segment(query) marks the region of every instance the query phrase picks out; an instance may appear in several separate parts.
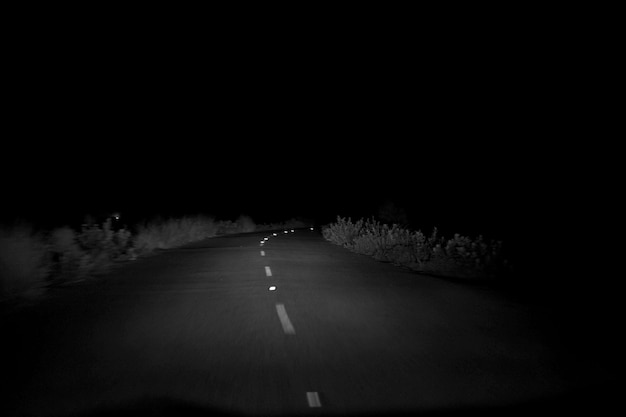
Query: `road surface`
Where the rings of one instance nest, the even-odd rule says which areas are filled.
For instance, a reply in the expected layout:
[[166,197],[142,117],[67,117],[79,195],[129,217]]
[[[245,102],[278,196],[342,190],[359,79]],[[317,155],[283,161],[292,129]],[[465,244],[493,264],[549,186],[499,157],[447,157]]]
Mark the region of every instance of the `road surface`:
[[55,290],[42,302],[3,314],[1,324],[3,350],[1,414],[49,416],[120,415],[382,415],[503,414],[594,409],[608,403],[609,370],[576,346],[583,335],[564,338],[557,321],[545,306],[526,304],[491,289],[424,276],[347,251],[324,240],[317,231],[298,229],[284,233],[254,233],[212,238],[124,264],[106,276]]

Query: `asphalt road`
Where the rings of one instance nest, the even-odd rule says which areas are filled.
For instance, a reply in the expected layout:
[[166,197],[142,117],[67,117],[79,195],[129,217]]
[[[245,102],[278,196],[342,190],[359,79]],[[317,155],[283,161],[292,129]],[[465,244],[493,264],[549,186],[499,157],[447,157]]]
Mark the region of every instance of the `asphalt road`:
[[5,416],[107,415],[392,415],[491,414],[595,410],[611,403],[609,370],[579,345],[584,335],[560,331],[560,321],[544,306],[528,304],[485,287],[468,285],[421,275],[358,255],[326,242],[316,231],[300,229],[287,233],[254,233],[213,238],[127,263],[101,278],[54,290],[45,301],[4,314],[0,321],[3,351],[1,414]]

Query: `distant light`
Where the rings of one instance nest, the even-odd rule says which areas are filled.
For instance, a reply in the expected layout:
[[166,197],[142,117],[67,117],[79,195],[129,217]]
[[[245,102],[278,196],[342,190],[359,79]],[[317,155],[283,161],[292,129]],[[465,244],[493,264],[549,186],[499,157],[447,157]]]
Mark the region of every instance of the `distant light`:
[[277,233],[273,233],[273,236],[277,236]]
[[269,289],[269,291],[274,291],[276,290],[276,286],[270,286]]
[[292,234],[294,231],[294,229],[291,229]]
[[287,231],[286,229],[284,232],[285,234],[289,232]]
[[310,230],[313,231],[314,229],[314,227],[310,227]]
[[270,237],[264,237],[264,241],[267,241],[269,238]]

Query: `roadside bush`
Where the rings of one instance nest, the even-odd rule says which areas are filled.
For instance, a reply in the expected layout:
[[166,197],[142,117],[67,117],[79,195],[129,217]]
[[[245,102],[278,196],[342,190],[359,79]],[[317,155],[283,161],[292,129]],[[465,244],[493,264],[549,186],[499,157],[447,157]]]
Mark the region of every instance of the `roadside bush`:
[[75,231],[68,227],[56,228],[50,233],[49,240],[49,249],[51,253],[53,261],[53,268],[51,272],[51,276],[52,280],[65,280],[82,277],[88,272],[88,267],[90,259],[89,254],[84,251],[78,244]]
[[401,230],[395,224],[391,227],[374,220],[366,220],[359,234],[354,238],[351,247],[354,251],[372,256],[378,260],[385,261],[389,261],[389,253],[398,245],[402,244],[401,240],[405,237],[401,235]]
[[11,228],[0,228],[0,296],[29,295],[35,295],[41,291],[44,285],[50,269],[51,263],[44,239],[42,235],[34,232],[29,226],[24,225]]
[[76,239],[81,248],[88,253],[93,259],[102,258],[105,262],[119,259],[127,257],[131,251],[131,233],[126,229],[113,230],[111,218],[100,225],[83,225],[81,230]]
[[313,222],[311,220],[307,220],[299,218],[292,218],[282,222],[269,223],[261,224],[257,225],[256,230],[259,231],[263,231],[280,230],[300,228],[312,226]]
[[390,226],[374,220],[359,220],[353,223],[350,218],[346,219],[337,216],[337,222],[325,226],[322,231],[324,237],[328,240],[358,253],[371,256],[380,261],[390,262],[422,272],[460,278],[492,278],[506,268],[506,262],[502,257],[502,242],[484,242],[482,235],[475,239],[456,234],[451,240],[439,237],[436,227],[428,238],[420,231],[411,231],[395,224]]
[[436,273],[438,272],[453,276],[469,278],[478,277],[494,277],[507,268],[507,262],[502,255],[502,242],[498,241],[484,242],[482,235],[473,240],[455,233],[454,238],[448,240],[443,244],[437,244],[433,249],[433,256],[432,260],[426,267],[432,272]]
[[243,233],[254,232],[256,229],[256,225],[252,218],[250,216],[240,215],[235,222],[237,226],[238,231]]
[[25,225],[9,227],[0,227],[0,296],[9,297],[39,293],[49,284],[56,284],[85,278],[105,272],[117,261],[131,260],[156,249],[168,249],[221,234],[251,232],[257,228],[251,217],[242,215],[235,221],[216,221],[211,217],[200,215],[166,219],[157,218],[136,227],[136,234],[124,228],[117,230],[113,227],[111,217],[101,224],[83,224],[79,232],[67,226],[55,229],[45,234],[34,232],[30,226]]
[[336,222],[325,226],[322,230],[323,237],[336,244],[352,249],[355,243],[355,239],[361,235],[363,227],[364,221],[361,219],[353,223],[351,218],[344,219],[338,216]]
[[137,233],[132,240],[135,250],[139,253],[144,253],[149,252],[155,249],[167,249],[216,235],[222,227],[216,223],[214,219],[210,217],[200,216],[188,216],[190,217],[174,218],[163,220],[158,220],[144,224],[139,226]]
[[65,281],[87,277],[91,275],[106,272],[114,261],[133,259],[135,255],[130,233],[127,229],[113,230],[110,219],[101,224],[83,224],[79,233],[68,227],[64,227],[53,230],[49,236],[48,245],[53,261],[53,266],[50,276],[51,281]]

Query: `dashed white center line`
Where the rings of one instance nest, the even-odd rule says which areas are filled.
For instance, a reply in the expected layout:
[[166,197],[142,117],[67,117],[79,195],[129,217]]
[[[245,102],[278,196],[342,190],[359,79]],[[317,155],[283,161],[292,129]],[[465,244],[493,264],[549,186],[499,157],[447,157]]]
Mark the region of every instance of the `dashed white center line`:
[[295,330],[287,314],[287,313],[283,304],[276,304],[276,309],[282,326],[285,333],[286,334],[295,335]]
[[314,408],[321,407],[321,403],[317,392],[307,392],[306,394],[309,407]]
[[[295,335],[295,329],[288,316],[284,304],[276,304],[276,310],[283,329],[284,333],[290,335]],[[322,407],[318,392],[306,392],[307,401],[309,408],[318,408]],[[272,277],[272,272],[269,266],[265,266],[265,272],[267,277]],[[276,286],[269,286],[269,291],[276,291]],[[268,239],[266,236],[263,241],[259,242],[261,247]],[[265,257],[265,251],[261,250],[260,255]],[[286,229],[283,233],[289,233]],[[295,232],[292,228],[291,233]],[[276,232],[272,235],[276,236]]]
[[[276,304],[276,310],[285,334],[291,335],[295,335],[295,329],[287,314],[284,304]],[[307,401],[309,408],[318,408],[322,407],[318,392],[306,392]],[[265,266],[265,272],[267,277],[272,277],[272,272],[269,266]],[[260,243],[261,247],[269,239],[266,236]],[[269,286],[269,291],[276,291],[276,286]],[[265,257],[265,251],[261,250],[260,255]],[[289,233],[285,229],[284,234]],[[273,236],[277,236],[277,234],[273,232]],[[295,232],[292,228],[291,233]]]

